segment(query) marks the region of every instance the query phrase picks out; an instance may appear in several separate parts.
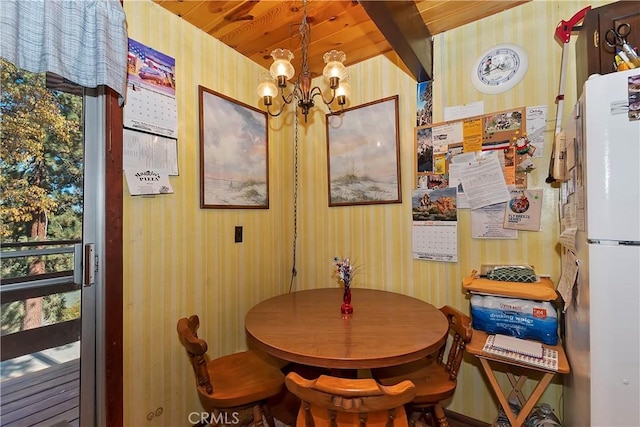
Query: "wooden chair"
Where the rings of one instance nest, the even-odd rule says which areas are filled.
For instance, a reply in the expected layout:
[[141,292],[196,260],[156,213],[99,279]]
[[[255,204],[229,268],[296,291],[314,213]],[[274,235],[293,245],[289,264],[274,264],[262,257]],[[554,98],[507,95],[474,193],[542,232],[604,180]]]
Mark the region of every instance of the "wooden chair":
[[408,380],[392,386],[384,386],[371,379],[351,379],[322,375],[316,379],[306,379],[295,372],[290,372],[285,379],[286,388],[301,400],[296,423],[296,427],[341,427],[345,426],[376,427],[408,427],[408,421],[404,407],[415,395],[415,386]]
[[449,425],[440,402],[452,397],[456,388],[458,371],[461,364],[466,344],[471,341],[472,329],[470,317],[450,306],[444,306],[439,310],[447,317],[449,324],[449,336],[447,341],[440,349],[438,353],[418,361],[398,366],[373,370],[372,374],[381,384],[390,385],[406,380],[410,380],[416,385],[416,397],[406,406],[410,413],[415,410],[421,411],[427,421],[432,420],[431,415],[435,415],[438,426],[445,427]]
[[[278,366],[264,356],[253,351],[247,351],[236,353],[207,361],[206,354],[208,347],[206,341],[198,337],[199,318],[196,314],[187,318],[180,318],[177,324],[177,331],[181,342],[188,354],[195,376],[198,395],[203,408],[212,415],[206,420],[213,425],[226,421],[239,425],[253,423],[258,427],[263,427],[263,415],[271,427],[276,425],[265,404],[267,399],[283,391],[284,377]],[[249,417],[237,419],[243,412],[249,413]]]

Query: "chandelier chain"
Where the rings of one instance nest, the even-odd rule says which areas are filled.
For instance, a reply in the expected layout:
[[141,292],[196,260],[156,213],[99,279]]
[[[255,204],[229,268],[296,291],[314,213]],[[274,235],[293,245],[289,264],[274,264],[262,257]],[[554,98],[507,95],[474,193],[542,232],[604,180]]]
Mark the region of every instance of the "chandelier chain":
[[305,0],[303,2],[303,17],[299,29],[301,40],[301,71],[300,75],[309,75],[308,54],[308,45],[310,37],[310,26],[307,21],[307,1]]
[[297,104],[294,108],[294,209],[293,213],[294,227],[293,246],[292,265],[291,278],[289,292],[291,292],[293,288],[294,280],[297,275],[296,262],[297,247],[298,227],[298,180],[298,126],[298,116],[297,111],[298,107]]

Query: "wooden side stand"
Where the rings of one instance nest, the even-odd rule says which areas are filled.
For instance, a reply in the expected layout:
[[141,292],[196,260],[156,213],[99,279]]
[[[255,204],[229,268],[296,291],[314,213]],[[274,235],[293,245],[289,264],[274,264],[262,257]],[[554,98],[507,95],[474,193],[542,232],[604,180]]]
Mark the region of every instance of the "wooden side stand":
[[[515,360],[484,352],[483,348],[488,336],[486,332],[474,330],[471,342],[467,345],[466,350],[478,358],[498,400],[503,408],[508,419],[512,426],[522,426],[537,402],[544,392],[556,373],[565,374],[569,373],[570,369],[564,350],[561,344],[553,346],[544,345],[542,347],[558,351],[558,370],[554,371],[523,363]],[[500,364],[507,368],[506,374],[512,387],[510,394],[504,393],[497,380],[493,368],[494,364]],[[528,378],[527,370],[542,372],[542,377],[528,398],[523,395],[522,388]],[[521,410],[517,416],[510,408],[508,400],[513,397],[517,398],[521,406]],[[519,376],[510,371],[512,367],[522,368]]]

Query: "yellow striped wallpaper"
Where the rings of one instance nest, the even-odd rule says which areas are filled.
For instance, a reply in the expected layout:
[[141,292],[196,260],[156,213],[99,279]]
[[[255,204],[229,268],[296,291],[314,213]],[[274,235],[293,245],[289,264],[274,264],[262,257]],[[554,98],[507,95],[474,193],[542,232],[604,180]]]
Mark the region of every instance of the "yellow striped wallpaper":
[[[131,197],[124,187],[124,394],[126,426],[188,426],[188,413],[200,411],[191,368],[176,335],[177,318],[198,313],[201,321],[200,335],[209,342],[209,355],[214,357],[246,349],[243,317],[253,304],[289,290],[293,255],[294,128],[292,114],[269,120],[269,157],[270,209],[264,210],[199,209],[199,154],[197,85],[201,85],[250,105],[259,106],[255,88],[262,68],[148,0],[124,0],[130,37],[176,59],[178,117],[179,121],[178,150],[180,176],[171,178],[174,194],[152,197]],[[468,312],[470,304],[461,289],[461,279],[483,263],[528,263],[557,280],[561,269],[555,241],[557,230],[556,191],[545,184],[555,116],[560,67],[561,46],[552,39],[556,25],[585,6],[609,2],[547,1],[538,0],[434,38],[434,121],[442,121],[444,107],[484,100],[485,113],[519,106],[548,105],[548,124],[543,158],[535,161],[537,168],[530,176],[530,187],[545,189],[541,232],[520,232],[518,240],[483,241],[470,238],[469,211],[459,211],[459,260],[456,264],[412,260],[411,198],[413,170],[416,82],[404,70],[395,54],[378,57],[349,67],[352,89],[350,107],[399,94],[402,203],[395,204],[328,208],[326,141],[323,108],[313,108],[308,125],[298,127],[298,150],[299,172],[297,270],[293,290],[337,285],[332,278],[332,256],[349,256],[360,268],[354,285],[412,294],[437,306],[449,304]],[[507,42],[523,45],[529,56],[529,69],[523,81],[511,91],[498,95],[481,95],[470,83],[469,72],[477,56],[492,45]],[[460,374],[457,394],[447,408],[489,422],[497,415],[496,403],[476,361],[468,359]],[[575,101],[574,54],[572,39],[565,105],[565,117]],[[557,411],[561,411],[561,380],[557,380],[542,398]],[[244,243],[234,243],[233,231],[238,224],[244,227]]]

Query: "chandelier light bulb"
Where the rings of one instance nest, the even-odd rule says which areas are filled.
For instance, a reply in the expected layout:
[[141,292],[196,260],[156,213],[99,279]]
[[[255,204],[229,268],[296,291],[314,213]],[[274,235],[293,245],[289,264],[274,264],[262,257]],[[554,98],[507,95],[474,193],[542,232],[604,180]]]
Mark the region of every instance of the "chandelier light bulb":
[[346,55],[340,51],[332,50],[324,54],[323,59],[326,65],[323,70],[323,74],[327,80],[331,80],[332,77],[336,77],[341,80],[347,77],[347,73],[346,68],[343,63],[346,59]]
[[278,90],[275,83],[273,79],[269,73],[263,73],[259,79],[259,83],[257,89],[258,96],[263,97],[268,97],[272,98],[277,96]]
[[351,92],[351,88],[348,82],[348,76],[346,80],[341,80],[339,86],[336,90],[336,91],[335,95],[338,101],[339,105],[343,105],[346,103],[346,99],[350,97]]
[[274,61],[270,68],[270,73],[274,79],[283,80],[277,78],[281,77],[285,77],[285,80],[290,80],[294,76],[295,72],[294,68],[290,61],[294,56],[290,50],[286,49],[275,49],[271,54]]

